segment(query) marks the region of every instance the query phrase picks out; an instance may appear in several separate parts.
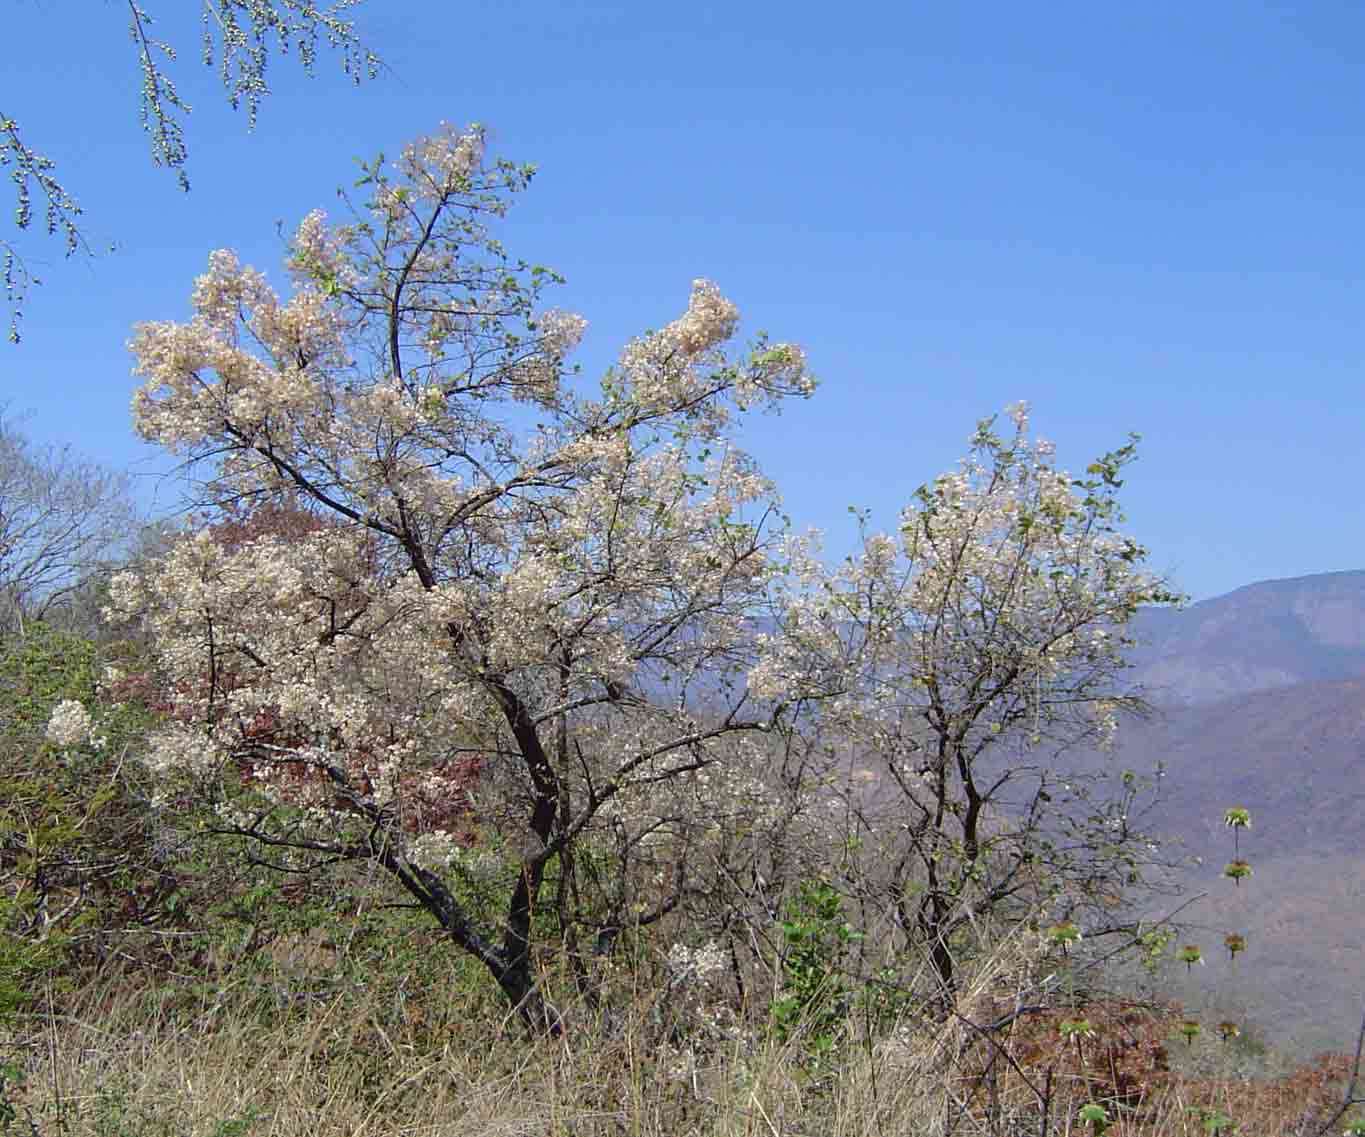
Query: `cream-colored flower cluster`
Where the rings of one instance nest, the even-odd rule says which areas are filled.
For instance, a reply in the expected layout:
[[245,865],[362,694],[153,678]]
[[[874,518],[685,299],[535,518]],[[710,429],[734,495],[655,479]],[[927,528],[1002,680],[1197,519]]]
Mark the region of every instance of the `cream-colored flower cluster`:
[[713,940],[698,947],[691,947],[682,943],[675,943],[668,951],[666,961],[669,972],[674,982],[680,984],[702,983],[724,971],[728,964],[728,955]]
[[92,732],[92,719],[86,707],[80,701],[67,699],[59,702],[51,713],[46,729],[46,736],[48,740],[61,747],[69,747],[82,745],[90,741]]
[[845,694],[824,703],[824,713],[840,719],[875,748],[894,755],[924,742],[926,715],[965,745],[1007,733],[1033,739],[1065,719],[1071,730],[1107,745],[1115,734],[1125,646],[1123,628],[1139,606],[1162,597],[1165,585],[1141,566],[1141,549],[1117,532],[1113,505],[1103,493],[1080,487],[1070,474],[1055,467],[1051,445],[1030,437],[1027,407],[1018,403],[1007,412],[1015,428],[1013,438],[997,438],[983,427],[962,466],[928,484],[902,516],[899,539],[882,533],[866,534],[860,555],[831,573],[808,557],[793,557],[795,580],[787,585],[783,633],[764,636],[762,654],[750,675],[751,688],[771,697],[795,690],[841,690]]
[[484,133],[476,127],[465,130],[443,122],[436,132],[404,147],[397,166],[419,189],[430,184],[433,193],[447,193],[467,183],[476,171],[484,156]]

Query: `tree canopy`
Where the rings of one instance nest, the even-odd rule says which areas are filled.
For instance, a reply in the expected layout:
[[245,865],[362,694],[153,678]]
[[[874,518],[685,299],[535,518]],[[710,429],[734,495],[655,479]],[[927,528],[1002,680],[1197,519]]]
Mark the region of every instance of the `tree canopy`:
[[[481,132],[447,129],[409,145],[395,164],[370,167],[366,201],[344,225],[311,213],[297,230],[288,264],[297,288],[282,302],[260,274],[219,251],[195,286],[192,322],[140,326],[132,346],[146,381],[135,403],[142,436],[212,464],[206,488],[212,504],[284,503],[317,516],[315,530],[292,542],[266,537],[230,551],[207,530],[182,543],[150,576],[115,580],[118,609],[148,612],[176,683],[195,691],[152,751],[153,766],[208,774],[248,762],[259,799],[223,801],[223,819],[240,834],[308,856],[374,859],[490,970],[528,1017],[542,1019],[530,973],[531,923],[548,863],[606,821],[635,840],[658,821],[646,805],[657,784],[713,766],[721,738],[771,726],[779,711],[754,703],[743,683],[753,647],[746,623],[775,572],[773,489],[727,435],[734,414],[812,390],[799,349],[763,342],[727,355],[739,314],[710,282],[696,281],[684,315],[629,344],[595,391],[576,389],[565,361],[585,326],[577,316],[538,307],[548,271],[509,259],[487,228],[530,178],[527,168],[485,159]],[[479,925],[436,870],[459,860],[456,835],[427,823],[462,755],[483,755],[517,868],[496,933]]]

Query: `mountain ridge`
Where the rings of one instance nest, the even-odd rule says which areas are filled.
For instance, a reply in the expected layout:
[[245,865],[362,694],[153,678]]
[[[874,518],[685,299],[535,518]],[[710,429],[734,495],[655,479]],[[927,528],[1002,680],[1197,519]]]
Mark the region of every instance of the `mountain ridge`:
[[1308,682],[1365,676],[1365,569],[1361,569],[1256,582],[1179,610],[1148,609],[1139,613],[1132,627],[1139,643],[1130,656],[1135,678],[1157,705],[1201,703]]

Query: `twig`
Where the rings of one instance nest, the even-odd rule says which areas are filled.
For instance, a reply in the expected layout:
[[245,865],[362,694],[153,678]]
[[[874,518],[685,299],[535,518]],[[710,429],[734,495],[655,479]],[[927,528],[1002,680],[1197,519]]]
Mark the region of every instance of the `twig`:
[[1362,1053],[1365,1049],[1365,1011],[1363,1011],[1361,1023],[1357,1039],[1350,1081],[1345,1092],[1342,1104],[1332,1116],[1317,1132],[1316,1137],[1322,1137],[1335,1127],[1350,1108],[1355,1105],[1365,1103],[1365,1097],[1357,1095],[1362,1063]]

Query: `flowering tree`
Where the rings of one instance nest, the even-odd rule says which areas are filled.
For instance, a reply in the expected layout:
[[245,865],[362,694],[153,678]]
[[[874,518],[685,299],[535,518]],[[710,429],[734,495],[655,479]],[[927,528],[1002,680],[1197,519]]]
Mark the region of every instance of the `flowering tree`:
[[[131,344],[144,382],[133,403],[140,434],[201,464],[208,502],[221,508],[307,511],[316,523],[225,542],[208,529],[188,536],[150,571],[115,579],[113,609],[145,617],[178,708],[153,743],[147,761],[167,781],[190,777],[213,789],[224,830],[252,842],[262,860],[295,870],[355,859],[375,863],[490,972],[530,1025],[553,1028],[557,1018],[536,990],[533,943],[548,870],[568,893],[583,842],[621,857],[661,841],[685,850],[676,814],[654,808],[678,778],[717,801],[727,785],[716,760],[746,734],[778,723],[781,700],[757,704],[744,679],[755,660],[751,617],[775,573],[773,488],[728,438],[733,414],[812,391],[799,349],[765,343],[728,355],[739,314],[711,283],[698,281],[682,317],[631,342],[595,388],[576,382],[566,360],[585,328],[578,316],[540,309],[539,294],[554,274],[509,259],[488,229],[530,177],[530,168],[485,159],[482,132],[445,129],[366,169],[367,197],[340,226],[313,212],[300,225],[288,255],[294,293],[282,300],[260,274],[219,251],[195,286],[191,321],[140,325]],[[596,932],[608,938],[621,921],[648,923],[674,904],[687,870],[683,854],[650,894],[617,891]]]
[[1079,480],[1056,468],[1052,445],[1030,438],[1026,407],[1012,408],[1013,433],[1001,436],[990,419],[980,424],[962,467],[921,488],[902,515],[899,537],[867,535],[861,554],[832,574],[810,558],[791,589],[781,637],[753,675],[755,690],[792,698],[810,685],[843,693],[821,703],[812,723],[823,738],[852,756],[849,801],[859,840],[870,839],[879,853],[880,878],[869,887],[889,905],[902,932],[927,951],[944,990],[954,985],[954,936],[972,921],[1051,894],[1066,910],[1089,904],[1113,905],[1126,886],[1138,883],[1154,846],[1137,828],[1138,778],[1125,772],[1116,796],[1100,800],[1086,777],[1059,773],[1057,758],[1083,742],[1106,746],[1122,712],[1141,710],[1140,697],[1122,683],[1128,623],[1140,606],[1177,600],[1165,583],[1142,568],[1146,550],[1119,531],[1118,474],[1134,456],[1134,442],[1097,460]]

